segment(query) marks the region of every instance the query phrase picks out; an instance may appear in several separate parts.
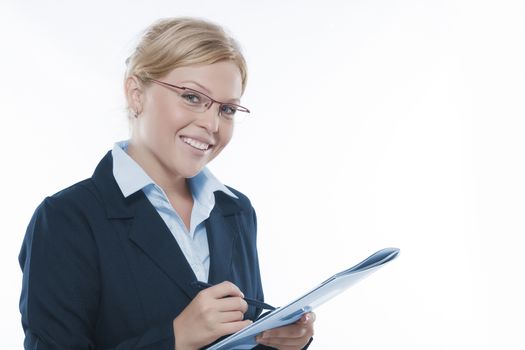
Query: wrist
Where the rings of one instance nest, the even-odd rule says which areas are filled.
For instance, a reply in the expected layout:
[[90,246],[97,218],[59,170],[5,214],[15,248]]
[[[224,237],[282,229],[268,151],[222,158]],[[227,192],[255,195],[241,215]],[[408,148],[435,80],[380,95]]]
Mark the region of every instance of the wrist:
[[176,317],[173,321],[173,329],[175,341],[175,350],[190,350],[190,347],[185,342],[184,336],[184,332],[180,331],[180,322],[178,322]]

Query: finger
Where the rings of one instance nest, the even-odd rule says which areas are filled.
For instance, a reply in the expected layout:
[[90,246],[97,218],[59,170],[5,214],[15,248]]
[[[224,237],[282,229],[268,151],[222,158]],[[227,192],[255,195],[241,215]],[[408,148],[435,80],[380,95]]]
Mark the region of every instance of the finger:
[[294,339],[301,338],[307,335],[309,331],[309,327],[302,324],[292,324],[290,325],[269,330],[262,333],[261,336],[262,339],[277,338],[290,338]]
[[307,343],[310,338],[270,338],[266,339],[256,338],[257,343],[275,348],[282,350],[287,348],[294,349],[302,348]]
[[296,323],[308,324],[312,324],[315,322],[316,316],[314,312],[309,312],[305,314],[301,317],[301,319]]
[[244,313],[239,311],[229,311],[227,312],[220,312],[217,316],[217,321],[221,323],[228,323],[232,322],[241,321],[244,319]]
[[214,299],[218,299],[228,297],[228,296],[244,298],[244,295],[236,285],[228,281],[226,281],[208,288],[202,291],[201,293],[205,293]]
[[253,323],[251,320],[242,320],[244,321],[239,321],[226,323],[222,323],[219,327],[221,335],[226,335],[235,333],[239,331]]
[[248,306],[247,302],[243,299],[239,297],[228,297],[226,298],[218,299],[215,304],[217,308],[218,311],[226,312],[229,311],[240,311],[244,314],[247,310]]

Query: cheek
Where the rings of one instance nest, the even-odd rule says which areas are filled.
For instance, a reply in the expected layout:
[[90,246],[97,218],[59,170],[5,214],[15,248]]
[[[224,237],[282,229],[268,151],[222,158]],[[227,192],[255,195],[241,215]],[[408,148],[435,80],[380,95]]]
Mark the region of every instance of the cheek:
[[165,140],[167,133],[168,128],[166,127],[164,122],[158,118],[152,118],[152,116],[149,116],[150,118],[147,123],[145,123],[144,127],[144,131],[148,140],[150,144],[155,145],[162,144]]
[[233,136],[233,132],[234,128],[233,125],[226,125],[225,127],[221,128],[221,141],[222,147],[225,147],[231,140]]
[[170,143],[174,139],[174,135],[181,129],[187,125],[184,114],[173,110],[164,111],[160,110],[157,110],[157,113],[154,114],[154,118],[152,118],[150,128],[150,137],[154,137],[158,139],[157,142],[166,143]]
[[150,105],[151,118],[153,116],[153,128],[155,128],[159,134],[172,134],[184,126],[188,123],[188,116],[175,102],[173,96],[157,95],[154,100],[155,102]]
[[215,158],[218,154],[220,154],[223,149],[227,146],[231,139],[233,135],[233,126],[222,127],[221,125],[219,135],[220,133],[220,138],[218,143],[218,147],[216,147],[210,159],[210,160]]

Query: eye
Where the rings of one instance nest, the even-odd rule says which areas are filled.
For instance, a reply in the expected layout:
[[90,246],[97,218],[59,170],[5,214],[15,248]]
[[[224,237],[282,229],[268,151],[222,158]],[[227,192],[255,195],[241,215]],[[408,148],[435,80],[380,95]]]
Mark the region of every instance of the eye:
[[222,115],[227,118],[232,119],[237,111],[237,107],[233,105],[226,104],[222,104],[220,108],[221,114]]
[[201,96],[193,92],[185,92],[180,95],[186,103],[191,104],[197,105],[202,103],[202,99],[203,100]]

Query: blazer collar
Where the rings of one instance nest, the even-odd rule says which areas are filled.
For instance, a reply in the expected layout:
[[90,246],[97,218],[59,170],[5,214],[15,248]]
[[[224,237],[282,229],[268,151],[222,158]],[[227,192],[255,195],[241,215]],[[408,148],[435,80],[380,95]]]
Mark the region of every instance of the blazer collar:
[[124,197],[112,173],[112,157],[111,152],[109,150],[97,166],[92,176],[92,180],[99,194],[102,198],[103,203],[105,207],[108,219],[129,218],[133,217],[132,204],[133,201],[137,196]]
[[[223,193],[216,193],[216,205],[212,211],[208,220],[205,221],[210,254],[210,269],[208,278],[208,282],[212,284],[216,284],[227,280],[232,281],[231,271],[234,246],[236,240],[239,234],[240,226],[238,223],[238,208],[227,204],[232,202],[224,199],[228,197]],[[223,205],[217,205],[219,202]]]

